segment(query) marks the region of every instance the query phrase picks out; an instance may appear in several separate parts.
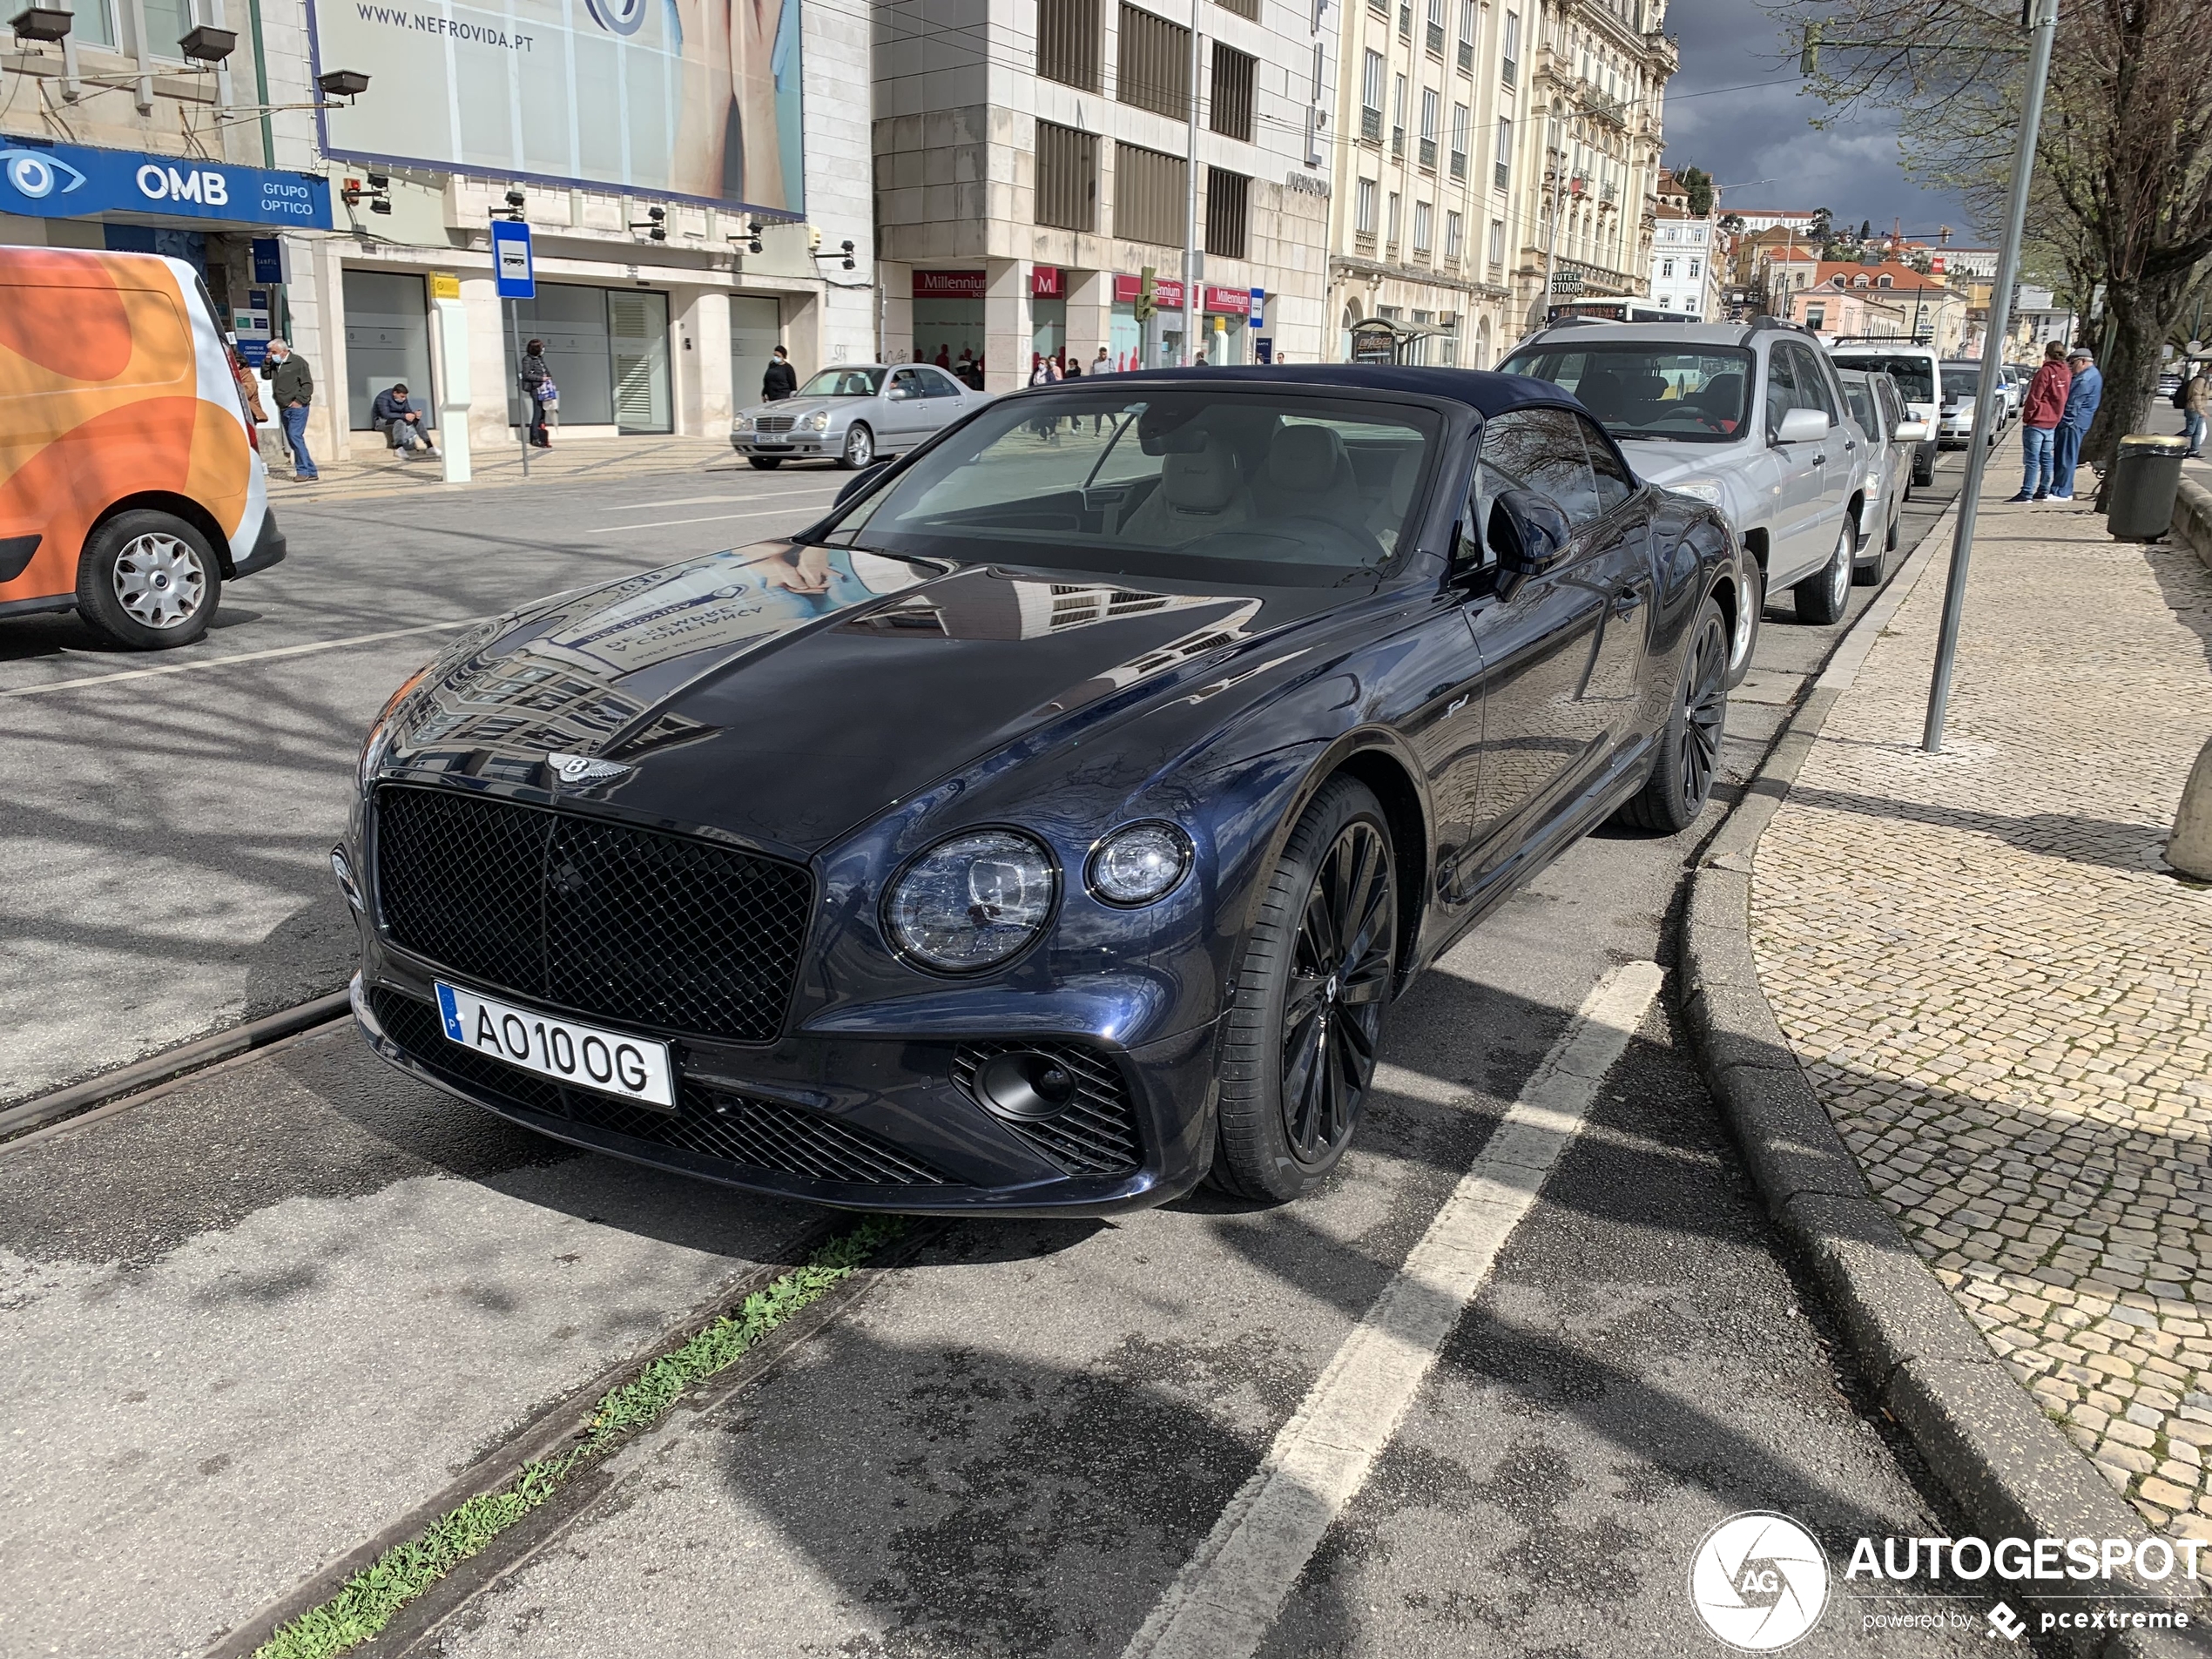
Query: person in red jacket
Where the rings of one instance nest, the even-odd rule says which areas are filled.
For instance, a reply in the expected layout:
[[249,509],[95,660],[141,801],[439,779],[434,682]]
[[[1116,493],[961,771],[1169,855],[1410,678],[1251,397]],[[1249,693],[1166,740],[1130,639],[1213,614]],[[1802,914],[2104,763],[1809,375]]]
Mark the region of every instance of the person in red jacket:
[[2020,491],[2008,500],[2014,502],[2047,500],[2054,474],[2055,431],[2063,415],[2072,381],[2063,347],[2055,341],[2047,343],[2045,361],[2033,375],[2022,403],[2022,435],[2025,470]]

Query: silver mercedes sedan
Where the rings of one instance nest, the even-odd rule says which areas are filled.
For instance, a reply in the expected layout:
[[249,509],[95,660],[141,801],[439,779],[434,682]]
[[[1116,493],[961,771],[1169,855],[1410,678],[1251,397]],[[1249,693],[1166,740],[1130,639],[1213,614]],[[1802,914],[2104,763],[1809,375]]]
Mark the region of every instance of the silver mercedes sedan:
[[929,364],[840,366],[819,370],[787,399],[745,408],[733,417],[731,442],[756,469],[772,469],[789,459],[829,459],[849,469],[863,469],[880,455],[909,450],[987,398],[986,394],[970,389],[944,370]]

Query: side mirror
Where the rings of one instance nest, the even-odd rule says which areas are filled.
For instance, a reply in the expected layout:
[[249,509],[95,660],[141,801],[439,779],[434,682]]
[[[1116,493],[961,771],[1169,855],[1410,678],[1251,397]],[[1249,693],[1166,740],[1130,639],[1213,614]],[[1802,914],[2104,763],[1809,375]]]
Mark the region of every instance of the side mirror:
[[842,487],[833,502],[833,510],[841,506],[850,498],[871,487],[892,463],[890,460],[880,461],[853,475]]
[[1824,411],[1801,407],[1784,411],[1774,442],[1779,444],[1816,441],[1825,437],[1831,428],[1831,421]]
[[1526,489],[1507,489],[1494,499],[1487,533],[1501,570],[1509,575],[1527,577],[1540,574],[1559,562],[1572,535],[1571,528],[1563,512],[1547,497]]
[[1900,442],[1915,443],[1925,442],[1930,435],[1927,423],[1921,421],[1909,420],[1898,423],[1893,435],[1895,440]]

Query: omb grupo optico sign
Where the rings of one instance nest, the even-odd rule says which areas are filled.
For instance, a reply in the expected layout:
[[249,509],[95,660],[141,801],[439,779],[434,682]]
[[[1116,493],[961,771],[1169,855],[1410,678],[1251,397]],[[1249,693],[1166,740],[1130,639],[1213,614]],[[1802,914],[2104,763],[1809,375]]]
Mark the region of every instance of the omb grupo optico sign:
[[367,71],[372,85],[354,102],[318,111],[325,153],[363,161],[604,189],[797,217],[803,212],[799,0],[308,0],[315,73],[333,68]]
[[185,157],[129,152],[0,138],[0,212],[57,218],[118,213],[302,229],[330,229],[332,221],[328,184],[321,178]]

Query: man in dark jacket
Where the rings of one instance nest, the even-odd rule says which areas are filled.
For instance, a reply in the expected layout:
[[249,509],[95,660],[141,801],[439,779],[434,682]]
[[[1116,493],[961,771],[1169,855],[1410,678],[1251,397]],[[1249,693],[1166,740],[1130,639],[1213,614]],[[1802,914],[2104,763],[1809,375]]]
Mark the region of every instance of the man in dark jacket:
[[372,422],[375,428],[386,435],[388,444],[411,459],[418,448],[427,455],[434,458],[438,453],[429,443],[421,413],[413,407],[408,388],[403,381],[376,395],[372,407]]
[[287,341],[271,340],[260,371],[262,379],[270,383],[284,435],[294,458],[294,482],[315,482],[320,473],[308,450],[304,435],[314,387],[307,365],[290,350]]
[[2081,443],[2101,401],[2101,376],[2095,366],[2093,353],[2086,347],[2077,345],[2069,354],[2068,365],[2073,375],[2063,414],[2056,433],[2054,470],[2050,499],[2071,501],[2074,497],[2074,477]]
[[771,402],[784,400],[792,395],[797,389],[798,379],[794,369],[789,361],[787,350],[780,345],[774,348],[772,358],[764,373],[761,390],[763,401]]

